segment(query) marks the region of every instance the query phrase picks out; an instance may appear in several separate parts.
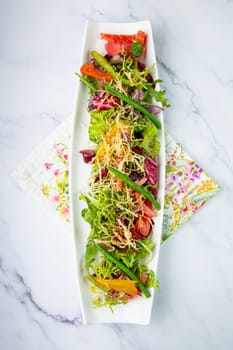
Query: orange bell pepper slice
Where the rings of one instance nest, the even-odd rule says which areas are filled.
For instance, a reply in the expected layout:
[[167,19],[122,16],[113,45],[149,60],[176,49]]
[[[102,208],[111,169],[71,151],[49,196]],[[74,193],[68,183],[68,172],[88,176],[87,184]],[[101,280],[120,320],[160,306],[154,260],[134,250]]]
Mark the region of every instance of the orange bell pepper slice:
[[136,281],[125,279],[127,280],[115,279],[107,279],[95,278],[96,282],[102,287],[112,290],[125,293],[134,296],[136,296],[138,292],[138,290],[136,286]]

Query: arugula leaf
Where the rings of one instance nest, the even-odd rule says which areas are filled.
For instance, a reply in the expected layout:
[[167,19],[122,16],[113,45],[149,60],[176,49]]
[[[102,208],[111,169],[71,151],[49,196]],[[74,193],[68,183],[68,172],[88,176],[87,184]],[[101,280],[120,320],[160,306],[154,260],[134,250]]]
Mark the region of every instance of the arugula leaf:
[[89,89],[90,94],[92,94],[98,89],[98,85],[96,79],[91,78],[91,77],[84,75],[80,75],[80,74],[76,72],[75,75],[79,77],[80,81],[88,87]]
[[96,255],[97,251],[95,243],[93,241],[89,240],[86,246],[85,259],[85,267],[88,274],[89,274],[89,269],[91,268],[92,264],[95,260],[94,256]]
[[96,212],[97,214],[98,209],[94,204],[92,200],[91,200],[86,196],[84,194],[80,194],[79,199],[82,200],[86,201],[88,207],[83,209],[82,212],[82,216],[84,220],[92,226],[93,226],[95,217],[96,217]]
[[168,99],[166,96],[165,98],[166,92],[165,90],[159,90],[161,91],[156,90],[151,87],[148,88],[148,92],[151,96],[155,96],[154,97],[157,102],[161,102],[162,106],[164,107],[168,107],[172,106],[168,103]]

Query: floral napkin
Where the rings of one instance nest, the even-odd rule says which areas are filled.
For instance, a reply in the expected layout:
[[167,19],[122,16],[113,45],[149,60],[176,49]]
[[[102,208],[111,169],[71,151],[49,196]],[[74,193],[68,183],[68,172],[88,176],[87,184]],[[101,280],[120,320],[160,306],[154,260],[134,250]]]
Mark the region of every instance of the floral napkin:
[[[68,231],[70,227],[69,182],[68,179],[70,136],[72,123],[71,118],[68,118],[22,162],[12,174],[21,187],[28,191],[46,208],[64,223]],[[166,184],[162,241],[164,241],[174,233],[178,227],[182,226],[187,221],[220,189],[216,182],[210,178],[207,174],[196,162],[192,160],[178,143],[173,138],[170,134],[166,133]]]

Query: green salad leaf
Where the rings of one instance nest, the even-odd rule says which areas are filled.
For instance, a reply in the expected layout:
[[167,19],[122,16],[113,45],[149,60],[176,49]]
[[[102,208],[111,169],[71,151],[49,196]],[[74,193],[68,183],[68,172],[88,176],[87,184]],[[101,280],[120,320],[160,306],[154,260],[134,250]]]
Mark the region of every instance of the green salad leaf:
[[107,123],[107,119],[109,114],[109,110],[105,110],[107,111],[93,111],[90,113],[91,121],[90,119],[89,133],[89,137],[92,142],[97,143],[101,142],[102,139],[101,134],[102,133],[107,131],[108,127]]
[[131,46],[130,50],[130,54],[135,57],[140,57],[142,55],[143,51],[143,47],[139,41],[135,41]]
[[142,133],[143,137],[143,139],[140,145],[142,147],[146,150],[147,154],[153,157],[157,157],[159,153],[160,149],[160,143],[158,139],[158,132],[156,128],[152,128],[148,123],[146,127],[143,131]]

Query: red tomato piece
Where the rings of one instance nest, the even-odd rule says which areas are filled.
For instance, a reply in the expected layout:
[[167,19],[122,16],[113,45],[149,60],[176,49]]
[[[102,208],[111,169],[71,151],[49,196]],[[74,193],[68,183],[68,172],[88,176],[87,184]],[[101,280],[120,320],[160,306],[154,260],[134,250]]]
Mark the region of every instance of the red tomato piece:
[[143,52],[141,56],[139,57],[133,57],[133,59],[138,61],[142,60],[145,56],[146,50],[146,41],[147,37],[146,33],[140,30],[135,34],[115,34],[101,33],[100,35],[101,39],[106,40],[105,48],[107,53],[112,56],[119,54],[122,52],[122,48],[124,48],[127,54],[130,55],[130,48],[134,41],[139,41],[143,47]]
[[122,44],[127,43],[131,44],[132,42],[136,40],[136,35],[134,34],[130,35],[124,34],[115,34],[101,33],[100,35],[101,39],[105,40],[112,43],[118,43]]
[[123,46],[125,50],[128,55],[130,54],[130,50],[131,44],[126,43],[124,44],[109,42],[105,44],[105,49],[108,54],[112,56],[116,55],[121,53],[123,48]]
[[136,35],[135,41],[136,40],[138,41],[143,45],[143,47],[146,42],[146,37],[147,39],[146,33],[142,31],[138,31]]
[[136,231],[144,237],[146,238],[147,237],[150,235],[152,226],[149,218],[143,216],[139,216],[139,217],[136,223]]
[[108,41],[105,45],[106,52],[110,55],[113,56],[121,53],[122,49],[122,45],[119,43],[109,42]]
[[155,211],[144,203],[143,202],[143,207],[142,207],[144,215],[148,217],[148,218],[152,218],[155,217]]

